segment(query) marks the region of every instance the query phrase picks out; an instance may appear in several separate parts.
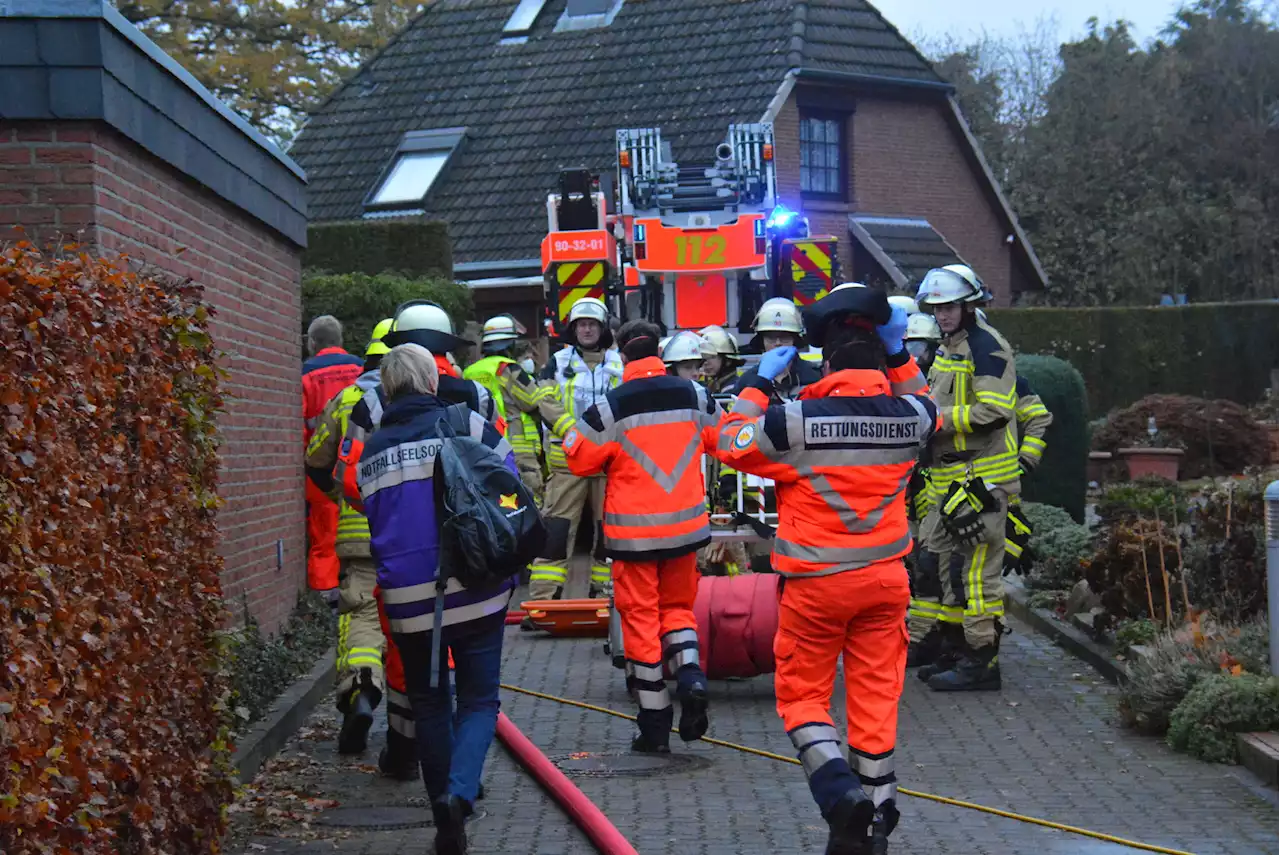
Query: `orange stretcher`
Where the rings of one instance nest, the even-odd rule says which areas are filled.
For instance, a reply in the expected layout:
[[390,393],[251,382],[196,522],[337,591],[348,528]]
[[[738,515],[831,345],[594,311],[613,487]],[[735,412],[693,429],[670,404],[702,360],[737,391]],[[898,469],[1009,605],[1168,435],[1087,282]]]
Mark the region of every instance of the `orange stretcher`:
[[605,637],[608,633],[610,613],[608,598],[588,599],[536,600],[521,602],[519,607],[525,611],[529,619],[538,629],[559,637]]

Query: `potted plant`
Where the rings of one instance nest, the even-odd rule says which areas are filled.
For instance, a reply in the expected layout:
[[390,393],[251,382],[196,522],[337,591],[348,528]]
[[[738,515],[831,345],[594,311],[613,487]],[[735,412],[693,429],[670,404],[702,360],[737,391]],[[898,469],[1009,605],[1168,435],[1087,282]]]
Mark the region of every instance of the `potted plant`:
[[1130,479],[1135,480],[1150,476],[1163,478],[1174,481],[1178,479],[1179,465],[1184,452],[1175,442],[1167,440],[1159,433],[1154,417],[1148,419],[1147,435],[1135,439],[1131,446],[1118,448],[1117,453],[1127,466]]

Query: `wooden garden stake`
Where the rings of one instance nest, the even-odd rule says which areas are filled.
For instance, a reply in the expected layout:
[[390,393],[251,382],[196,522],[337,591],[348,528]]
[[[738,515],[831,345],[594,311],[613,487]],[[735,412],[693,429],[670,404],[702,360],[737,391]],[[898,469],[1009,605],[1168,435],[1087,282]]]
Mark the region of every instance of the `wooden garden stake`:
[[1154,607],[1153,595],[1150,583],[1148,561],[1147,561],[1145,536],[1144,532],[1145,520],[1139,515],[1138,533],[1140,541],[1142,556],[1142,562],[1144,573],[1144,579],[1149,610],[1149,614],[1154,622],[1156,617]]
[[1178,519],[1175,503],[1173,510],[1173,519],[1176,554],[1178,558],[1180,578],[1181,578],[1185,610],[1187,619],[1190,620],[1192,611],[1188,592],[1185,565],[1181,548]]
[[1164,596],[1166,611],[1166,624],[1171,627],[1172,620],[1171,609],[1171,599],[1169,585],[1169,579],[1164,554],[1164,545],[1162,533],[1162,524],[1159,517],[1158,508],[1154,509],[1156,528],[1156,534],[1164,592]]
[[1233,490],[1234,482],[1228,481],[1227,489],[1228,493],[1228,500],[1226,513],[1225,538],[1230,541],[1231,533],[1232,509],[1233,503]]

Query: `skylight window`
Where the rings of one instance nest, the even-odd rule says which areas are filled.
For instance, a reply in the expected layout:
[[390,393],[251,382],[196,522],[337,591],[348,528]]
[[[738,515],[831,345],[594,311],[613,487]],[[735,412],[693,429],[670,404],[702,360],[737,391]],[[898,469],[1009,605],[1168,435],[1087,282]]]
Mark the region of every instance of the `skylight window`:
[[445,170],[450,158],[465,135],[465,128],[407,132],[403,137],[391,161],[365,203],[367,213],[383,213],[403,209],[408,213],[421,209],[428,194]]
[[600,28],[609,26],[620,10],[625,0],[567,0],[566,7],[556,24],[554,32],[574,31]]
[[503,34],[508,37],[523,36],[529,33],[545,4],[546,0],[521,0],[518,4],[503,28]]

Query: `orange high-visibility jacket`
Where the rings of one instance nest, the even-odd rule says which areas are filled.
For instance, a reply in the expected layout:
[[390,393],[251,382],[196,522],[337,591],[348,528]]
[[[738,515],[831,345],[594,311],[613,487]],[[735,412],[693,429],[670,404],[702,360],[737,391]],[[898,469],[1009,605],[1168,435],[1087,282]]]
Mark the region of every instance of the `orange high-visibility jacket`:
[[666,366],[655,356],[627,363],[622,384],[607,393],[604,400],[588,408],[565,436],[563,444],[569,469],[578,476],[606,473],[603,531],[605,551],[612,558],[650,561],[692,553],[711,542],[702,463],[702,454],[713,451],[721,409],[699,384],[666,374]]
[[302,376],[304,431],[304,449],[309,440],[318,419],[326,404],[340,391],[351,384],[363,371],[363,359],[350,354],[340,347],[323,348],[303,363]]
[[783,576],[823,576],[905,556],[911,547],[904,496],[916,459],[939,425],[938,409],[925,394],[907,394],[926,388],[914,359],[891,355],[888,371],[840,370],[807,387],[797,401],[769,407],[769,381],[757,379],[741,393],[731,413],[722,417],[716,456],[736,470],[774,479],[780,518],[773,549],[773,567]]

